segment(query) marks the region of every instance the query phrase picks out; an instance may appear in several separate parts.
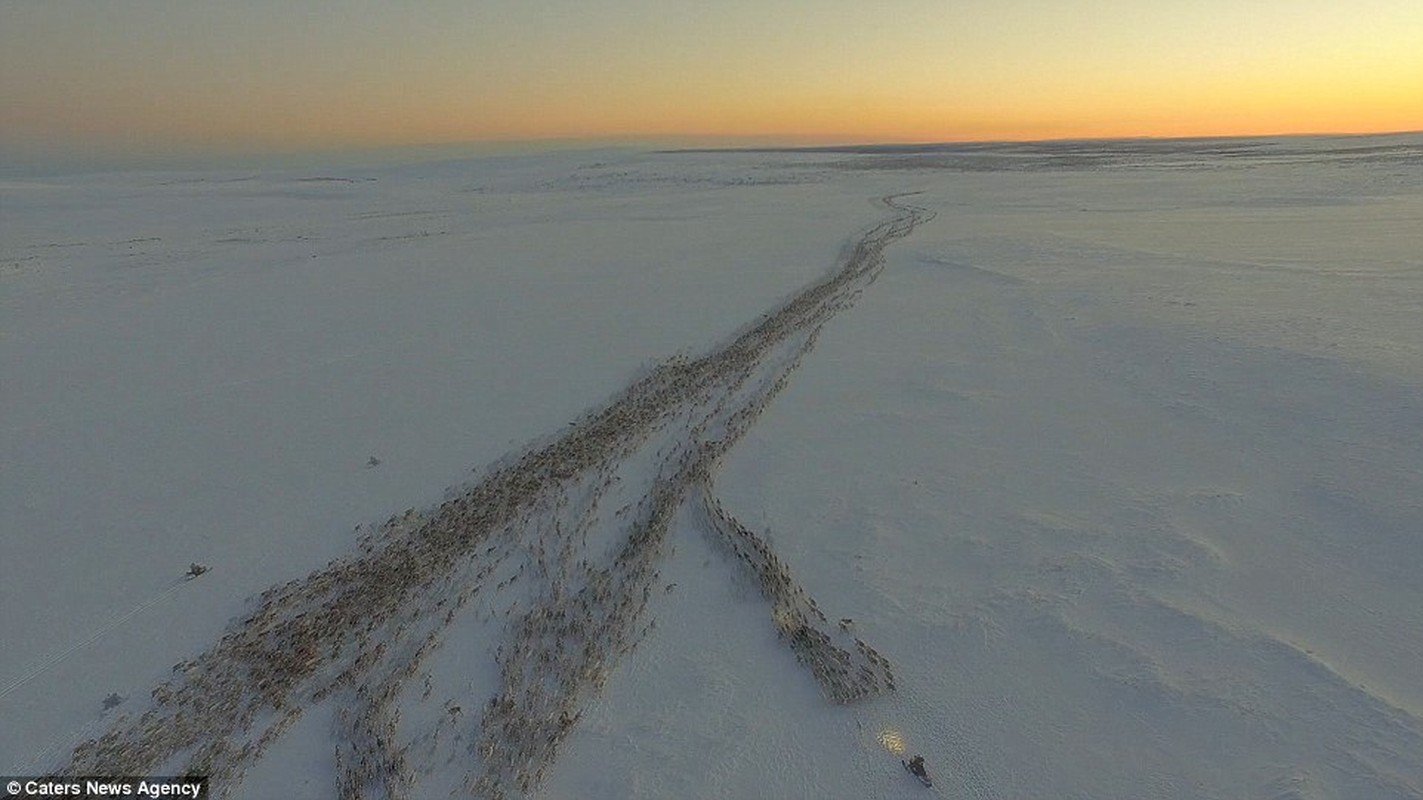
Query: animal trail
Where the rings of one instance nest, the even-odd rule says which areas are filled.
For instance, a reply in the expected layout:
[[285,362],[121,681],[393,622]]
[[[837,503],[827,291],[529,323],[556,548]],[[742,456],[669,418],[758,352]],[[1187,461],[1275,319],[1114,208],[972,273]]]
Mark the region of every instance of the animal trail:
[[783,636],[834,702],[846,703],[895,686],[888,662],[857,639],[854,652],[833,642],[824,617],[764,541],[731,518],[709,494],[713,469],[788,381],[826,322],[850,305],[883,268],[883,249],[931,217],[929,211],[883,198],[896,215],[866,231],[838,268],[703,357],[674,357],[633,382],[605,406],[583,416],[553,439],[494,468],[486,477],[427,513],[407,512],[367,535],[355,555],[261,594],[254,610],[195,660],[178,665],[141,716],[122,718],[102,736],[79,745],[59,771],[65,774],[207,774],[222,794],[231,794],[247,770],[311,707],[330,700],[340,708],[333,744],[337,788],[343,797],[401,797],[419,793],[423,774],[442,767],[399,742],[397,698],[408,684],[428,681],[425,662],[466,614],[505,620],[502,639],[487,644],[499,676],[493,698],[457,698],[457,707],[483,709],[482,713],[447,714],[418,740],[433,740],[443,728],[463,728],[468,745],[453,767],[463,772],[456,782],[468,796],[498,798],[527,793],[540,784],[589,700],[651,624],[642,621],[655,588],[672,520],[692,492],[700,493],[707,520],[757,577]]

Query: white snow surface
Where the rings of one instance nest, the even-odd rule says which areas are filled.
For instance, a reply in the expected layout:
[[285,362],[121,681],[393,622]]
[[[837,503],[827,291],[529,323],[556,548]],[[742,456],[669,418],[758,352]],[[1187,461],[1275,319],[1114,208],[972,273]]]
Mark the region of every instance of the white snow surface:
[[[1423,135],[1372,137],[780,152],[579,152],[321,172],[114,173],[0,184],[0,773],[44,772],[64,764],[76,745],[147,709],[151,691],[242,621],[262,591],[356,554],[361,533],[392,516],[434,507],[535,443],[546,443],[668,357],[705,355],[841,264],[863,231],[893,215],[878,198],[903,191],[937,216],[888,248],[883,273],[826,326],[779,394],[716,468],[709,491],[747,527],[761,533],[820,608],[891,661],[896,689],[846,705],[832,703],[779,637],[770,606],[687,504],[673,523],[639,644],[613,664],[531,797],[1423,798]],[[456,786],[493,686],[502,619],[475,603],[417,674],[433,674],[437,697],[399,696],[401,744],[420,754],[413,797],[443,797]],[[332,734],[340,700],[313,706],[234,787],[237,797],[336,797]],[[463,739],[436,747],[424,736],[451,704],[465,707]],[[898,760],[922,752],[936,785],[923,789]],[[184,581],[192,561],[212,570]]]

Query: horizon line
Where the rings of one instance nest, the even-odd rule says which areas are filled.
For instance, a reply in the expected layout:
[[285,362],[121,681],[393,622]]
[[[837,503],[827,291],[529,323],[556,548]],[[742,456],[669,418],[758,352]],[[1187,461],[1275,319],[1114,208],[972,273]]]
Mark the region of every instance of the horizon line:
[[[930,147],[1112,142],[1167,142],[1309,138],[1357,138],[1389,136],[1423,135],[1423,128],[1379,131],[1324,131],[1273,133],[1160,135],[1145,134],[1116,136],[1067,136],[1055,137],[883,141],[848,141],[831,144],[807,145],[773,145],[742,147],[700,147],[665,149],[653,151],[660,153],[729,152],[808,152],[832,150],[854,150],[872,148],[915,148]],[[758,138],[753,135],[723,138]]]
[[[32,158],[16,158],[17,153],[6,153],[0,175],[45,174],[34,170],[56,169],[61,173],[74,174],[172,169],[181,171],[201,169],[206,165],[217,169],[266,162],[272,165],[309,159],[334,158],[344,160],[364,156],[411,159],[411,163],[424,163],[450,157],[508,157],[557,151],[574,152],[604,149],[642,149],[653,154],[815,152],[850,152],[889,149],[907,151],[928,148],[1050,144],[1130,142],[1170,142],[1330,138],[1356,138],[1423,135],[1423,128],[1379,131],[1329,131],[1223,134],[1088,136],[922,140],[899,140],[833,139],[813,144],[776,143],[817,138],[811,134],[646,134],[534,137],[515,139],[475,139],[378,145],[268,150],[177,149],[173,151],[93,151],[34,153]],[[675,140],[727,141],[727,145],[707,144],[682,147],[665,146]],[[460,150],[486,150],[480,154],[460,154]],[[757,144],[736,145],[734,141],[761,141]]]

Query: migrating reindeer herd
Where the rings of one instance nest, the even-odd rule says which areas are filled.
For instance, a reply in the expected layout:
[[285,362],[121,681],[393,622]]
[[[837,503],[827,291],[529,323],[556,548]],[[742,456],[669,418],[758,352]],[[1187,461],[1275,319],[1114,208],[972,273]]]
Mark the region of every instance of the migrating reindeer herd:
[[[600,691],[613,667],[654,626],[647,612],[674,519],[691,498],[699,499],[695,516],[753,578],[770,606],[774,629],[835,703],[849,703],[896,687],[889,661],[850,632],[844,619],[837,633],[765,540],[730,516],[710,493],[713,468],[782,388],[829,318],[852,303],[883,267],[883,249],[929,218],[929,211],[884,197],[895,216],[864,233],[840,267],[705,356],[664,362],[558,435],[491,469],[485,477],[432,510],[400,514],[365,536],[357,552],[307,576],[267,590],[211,649],[176,666],[141,714],[122,717],[103,735],[78,745],[59,771],[66,774],[206,774],[224,795],[238,787],[244,775],[306,712],[327,702],[334,708],[336,788],[341,797],[404,797],[413,794],[437,748],[456,753],[460,787],[467,796],[497,798],[525,794],[541,782],[590,698]],[[445,697],[438,721],[417,731],[402,723],[401,708],[433,694],[430,658],[469,614],[498,621],[500,633],[490,645],[498,677],[492,697]],[[604,500],[615,493],[630,501],[614,514],[603,513]]]

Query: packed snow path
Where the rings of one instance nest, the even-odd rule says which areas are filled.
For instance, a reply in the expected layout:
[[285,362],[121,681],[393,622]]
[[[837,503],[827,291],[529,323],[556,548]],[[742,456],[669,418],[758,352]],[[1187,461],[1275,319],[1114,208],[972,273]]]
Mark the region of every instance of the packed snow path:
[[[715,466],[784,385],[827,321],[852,303],[883,267],[885,248],[933,215],[896,198],[882,199],[896,214],[863,234],[835,273],[812,285],[708,355],[665,362],[551,440],[491,468],[486,477],[429,512],[408,511],[367,536],[359,554],[262,594],[255,610],[205,653],[174,668],[175,677],[154,689],[149,709],[76,748],[62,771],[72,774],[208,774],[226,793],[304,713],[327,702],[337,708],[336,775],[339,796],[400,797],[428,793],[431,771],[455,769],[465,795],[494,798],[525,793],[538,784],[611,668],[655,622],[645,619],[672,523],[690,496],[699,500],[694,518],[747,570],[770,604],[777,631],[834,702],[849,702],[895,687],[889,662],[868,645],[834,630],[763,539],[728,515],[709,492]],[[441,683],[444,707],[436,723],[412,733],[401,724],[401,710],[437,692],[429,662],[461,625],[498,624],[491,647],[498,671],[494,697],[470,697]],[[461,656],[466,665],[488,659],[481,653]]]

